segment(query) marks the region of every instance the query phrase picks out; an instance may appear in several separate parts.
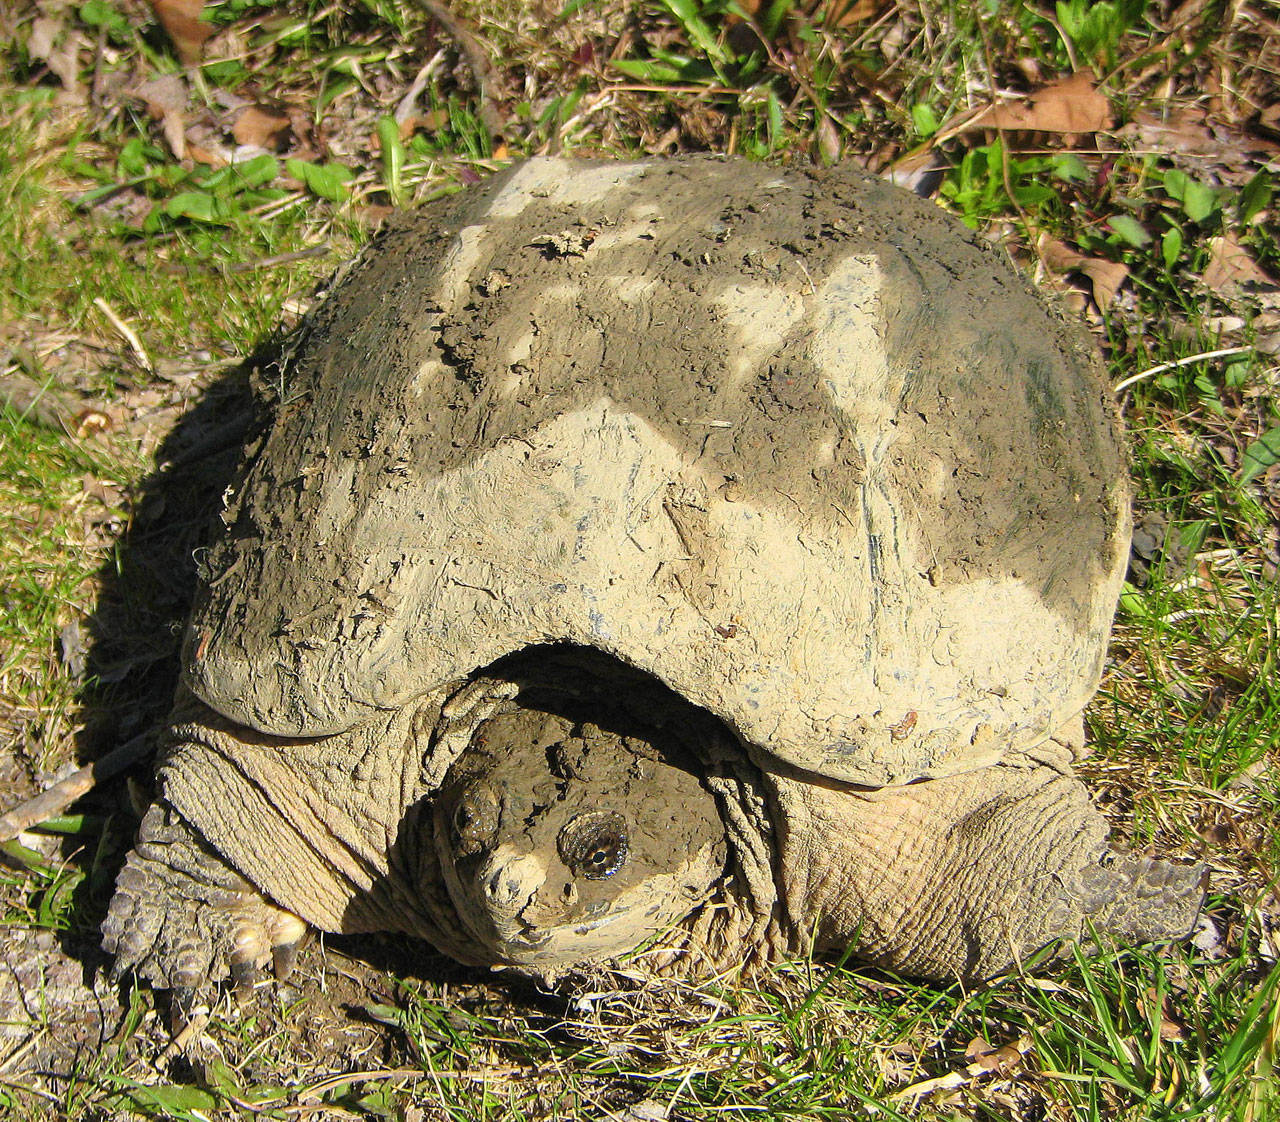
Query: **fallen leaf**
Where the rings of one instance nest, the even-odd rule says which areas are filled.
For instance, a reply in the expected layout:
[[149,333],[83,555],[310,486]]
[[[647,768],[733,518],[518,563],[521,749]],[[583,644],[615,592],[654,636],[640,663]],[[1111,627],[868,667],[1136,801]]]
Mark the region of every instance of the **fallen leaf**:
[[[1161,1000],[1159,1013],[1160,1021],[1158,1032],[1160,1040],[1179,1042],[1185,1040],[1185,1026],[1177,1016],[1170,995],[1165,994]],[[1146,992],[1145,996],[1148,1006],[1154,1006],[1158,996],[1155,988],[1149,988]]]
[[966,1047],[965,1057],[971,1061],[967,1070],[969,1076],[978,1076],[985,1072],[994,1072],[1003,1076],[1008,1076],[1021,1065],[1024,1052],[1031,1048],[1030,1038],[1022,1037],[1015,1041],[997,1048],[993,1046],[982,1037],[978,1036],[972,1039]]
[[213,25],[200,19],[204,7],[203,0],[151,0],[151,5],[157,17],[172,41],[182,62],[189,66],[199,63],[204,42],[216,32]]
[[218,152],[207,149],[199,145],[188,142],[186,146],[187,153],[192,161],[214,168],[225,166],[229,161]]
[[944,156],[931,145],[927,150],[909,153],[895,160],[881,175],[890,182],[924,197],[930,197],[943,176],[948,165]]
[[255,105],[251,105],[237,116],[231,131],[238,145],[265,148],[273,147],[283,132],[290,127],[289,117],[274,114]]
[[1110,106],[1105,96],[1099,93],[1089,72],[1081,71],[1031,93],[1023,101],[998,104],[984,109],[964,123],[963,131],[991,128],[1013,131],[1032,131],[1065,134],[1091,133],[1108,128],[1112,120]]
[[188,98],[186,82],[178,75],[170,74],[153,79],[139,86],[133,91],[134,95],[146,103],[148,112],[153,118],[161,121],[161,130],[170,149],[178,161],[186,157],[185,122],[184,113]]
[[169,112],[182,112],[186,108],[188,101],[188,92],[186,83],[180,75],[168,74],[152,79],[133,88],[133,95],[145,103],[152,118],[159,119]]
[[1274,283],[1260,268],[1249,253],[1230,234],[1210,239],[1208,245],[1210,260],[1203,276],[1205,284],[1216,292],[1246,286],[1270,285]]
[[44,62],[61,83],[65,94],[74,102],[85,101],[85,94],[80,82],[79,52],[85,42],[84,37],[77,31],[66,32],[62,19],[58,16],[42,15],[34,21],[27,44],[27,51],[31,57]]
[[[1272,156],[1280,151],[1274,135],[1260,134],[1257,130],[1243,131],[1231,128],[1220,119],[1207,117],[1203,109],[1183,109],[1164,119],[1139,111],[1132,122],[1115,133],[1134,147],[1173,157],[1176,163],[1190,171],[1212,165],[1217,179],[1225,186],[1243,188],[1257,172],[1261,156]],[[1195,164],[1177,161],[1179,156],[1196,160]]]
[[1091,283],[1095,302],[1100,309],[1106,309],[1112,304],[1129,274],[1128,268],[1122,263],[1085,256],[1064,243],[1042,232],[1037,241],[1037,248],[1046,266],[1059,273],[1080,273],[1087,277]]

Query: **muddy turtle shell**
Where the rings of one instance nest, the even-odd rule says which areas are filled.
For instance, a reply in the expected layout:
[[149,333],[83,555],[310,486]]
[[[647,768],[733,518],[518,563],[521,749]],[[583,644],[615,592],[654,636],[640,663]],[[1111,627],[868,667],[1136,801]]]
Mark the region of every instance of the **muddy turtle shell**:
[[556,642],[591,646],[647,671],[722,718],[762,762],[774,758],[840,780],[875,786],[969,770],[1041,742],[1076,714],[1095,690],[1128,542],[1128,490],[1117,430],[1088,340],[1048,310],[992,248],[931,205],[853,170],[780,169],[727,159],[693,158],[632,162],[533,159],[388,224],[307,319],[279,381],[273,420],[231,493],[187,637],[184,674],[193,692],[227,716],[268,733],[311,738],[342,731],[519,649]]

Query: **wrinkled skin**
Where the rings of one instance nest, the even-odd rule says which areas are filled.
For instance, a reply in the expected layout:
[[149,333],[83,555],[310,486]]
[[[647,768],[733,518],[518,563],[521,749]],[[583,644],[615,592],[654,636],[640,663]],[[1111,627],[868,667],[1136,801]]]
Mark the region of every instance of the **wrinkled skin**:
[[[464,962],[517,967],[550,983],[579,968],[647,947],[639,962],[654,972],[699,973],[813,951],[853,949],[859,958],[898,972],[941,979],[987,977],[1022,961],[1053,940],[1085,938],[1091,928],[1136,940],[1177,937],[1191,928],[1202,891],[1200,870],[1109,851],[1106,825],[1070,768],[1070,747],[1050,741],[1037,752],[977,772],[894,788],[866,789],[821,779],[773,762],[745,767],[729,730],[644,676],[589,653],[554,651],[518,662],[508,678],[481,679],[332,746],[347,787],[340,801],[331,792],[335,772],[317,764],[309,745],[265,741],[188,699],[162,774],[177,801],[220,760],[218,803],[243,805],[255,821],[278,814],[270,849],[244,855],[262,896],[168,805],[153,807],[121,878],[104,931],[119,964],[188,996],[229,973],[242,982],[269,964],[286,971],[305,924],[347,932],[392,930],[420,937]],[[293,830],[305,806],[322,815],[323,829]],[[246,828],[232,821],[216,846],[228,849]],[[396,753],[368,750],[404,737]]]

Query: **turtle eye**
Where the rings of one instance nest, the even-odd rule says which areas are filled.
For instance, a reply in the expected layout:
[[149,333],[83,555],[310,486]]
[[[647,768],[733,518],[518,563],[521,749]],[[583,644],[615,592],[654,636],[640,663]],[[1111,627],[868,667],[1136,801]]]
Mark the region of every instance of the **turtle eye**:
[[561,858],[574,873],[587,879],[603,879],[611,876],[621,869],[627,860],[629,849],[626,820],[616,812],[600,811],[578,814],[561,829],[557,842]]
[[455,804],[452,816],[452,829],[459,856],[470,856],[488,847],[497,835],[500,813],[500,803],[495,793],[486,784],[477,784],[464,790]]

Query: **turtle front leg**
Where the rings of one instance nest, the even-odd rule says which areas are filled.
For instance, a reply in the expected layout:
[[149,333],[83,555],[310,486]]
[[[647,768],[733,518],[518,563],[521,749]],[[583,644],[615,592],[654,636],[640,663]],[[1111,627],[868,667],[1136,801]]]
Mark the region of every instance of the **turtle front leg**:
[[182,1009],[190,1009],[200,995],[230,974],[239,987],[251,986],[267,963],[274,963],[277,977],[288,976],[308,928],[297,916],[271,904],[247,881],[220,859],[169,805],[160,800],[149,808],[140,826],[136,844],[118,878],[117,888],[102,926],[104,949],[116,956],[114,977],[132,969],[158,988],[170,988]]
[[1023,761],[892,788],[870,790],[770,775],[780,814],[782,893],[791,918],[793,949],[801,951],[816,934],[818,950],[842,949],[852,943],[854,956],[904,974],[945,980],[986,978],[1015,966],[1054,940],[1088,938],[1090,927],[1140,941],[1182,937],[1192,928],[1203,896],[1202,869],[1110,851],[1105,820],[1090,802],[1084,784],[1067,769]]

